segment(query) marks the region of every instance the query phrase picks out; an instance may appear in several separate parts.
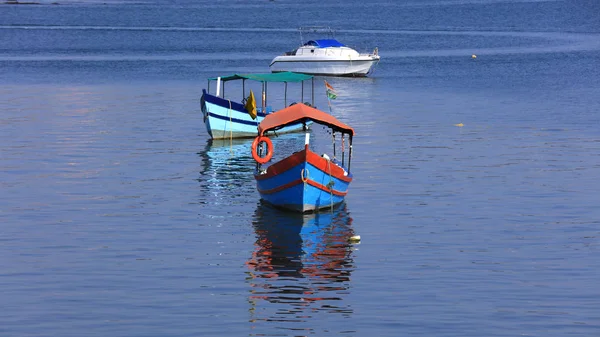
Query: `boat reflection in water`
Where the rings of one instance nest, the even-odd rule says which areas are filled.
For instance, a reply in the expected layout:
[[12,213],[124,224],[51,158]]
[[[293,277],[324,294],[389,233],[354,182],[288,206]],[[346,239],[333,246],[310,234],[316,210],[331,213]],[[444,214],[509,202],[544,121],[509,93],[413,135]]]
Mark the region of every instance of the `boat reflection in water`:
[[209,139],[203,151],[198,153],[201,159],[201,168],[198,180],[207,202],[211,204],[225,204],[230,203],[232,199],[237,197],[242,198],[247,195],[254,193],[253,186],[247,182],[254,180],[252,175],[255,164],[250,153],[251,144],[251,140],[243,139],[234,139],[212,140]]
[[353,246],[348,240],[353,236],[352,221],[345,203],[340,204],[336,208],[319,213],[304,214],[283,212],[274,208],[266,203],[259,203],[255,213],[253,224],[256,236],[255,248],[247,264],[249,269],[247,280],[251,286],[249,297],[252,327],[256,335],[280,334],[285,330],[289,330],[292,336],[304,331],[300,335],[329,332],[350,332],[348,325],[348,318],[353,312],[351,306],[343,301],[349,292],[351,274],[355,267],[352,258]]
[[[197,153],[200,158],[200,170],[198,179],[201,195],[202,203],[218,206],[245,203],[249,202],[248,196],[256,196],[256,187],[253,175],[256,165],[251,153],[252,139],[242,139],[231,138],[227,139],[208,139],[204,148]],[[296,133],[278,135],[277,148],[286,153],[292,149],[297,149],[299,144],[304,142],[304,137],[299,137]],[[250,202],[254,205],[254,199]],[[225,212],[227,209],[219,209]]]

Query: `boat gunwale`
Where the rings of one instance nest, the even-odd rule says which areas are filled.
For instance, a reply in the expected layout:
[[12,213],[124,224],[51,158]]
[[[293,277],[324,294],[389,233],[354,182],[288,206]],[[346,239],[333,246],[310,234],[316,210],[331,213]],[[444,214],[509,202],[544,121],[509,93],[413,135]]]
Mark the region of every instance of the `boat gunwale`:
[[[329,160],[329,167],[331,172],[331,176],[344,182],[349,183],[353,180],[353,175],[342,167],[330,160],[326,159],[306,147],[303,150],[296,152],[289,156],[281,160],[274,163],[267,167],[267,172],[263,174],[255,174],[256,180],[264,180],[272,178],[284,173],[303,163],[308,163],[314,166],[323,172],[327,173],[327,163]],[[344,175],[345,172],[348,175]]]

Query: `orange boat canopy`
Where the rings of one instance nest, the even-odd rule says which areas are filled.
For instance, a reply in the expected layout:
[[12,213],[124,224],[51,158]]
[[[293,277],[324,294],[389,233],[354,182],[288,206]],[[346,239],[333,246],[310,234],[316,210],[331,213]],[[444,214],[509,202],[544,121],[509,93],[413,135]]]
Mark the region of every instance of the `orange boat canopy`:
[[338,132],[347,133],[353,136],[354,132],[353,128],[341,122],[331,115],[327,113],[308,106],[302,103],[297,103],[281,110],[267,115],[259,125],[258,128],[259,135],[263,136],[265,132],[278,129],[294,123],[301,122],[312,121],[319,124],[325,125]]

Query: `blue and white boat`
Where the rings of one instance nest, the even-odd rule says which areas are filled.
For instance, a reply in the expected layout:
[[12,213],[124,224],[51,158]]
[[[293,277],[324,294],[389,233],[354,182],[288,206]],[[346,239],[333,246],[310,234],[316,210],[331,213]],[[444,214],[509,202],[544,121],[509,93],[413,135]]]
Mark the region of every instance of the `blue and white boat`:
[[[288,83],[300,82],[300,94],[292,96],[297,100],[304,103],[305,99],[304,83],[310,80],[311,86],[310,105],[314,106],[314,76],[289,72],[278,73],[236,74],[228,76],[209,78],[207,89],[203,89],[203,93],[200,102],[206,128],[211,138],[216,139],[250,137],[255,137],[257,133],[257,126],[267,115],[274,111],[268,100],[268,84],[274,82],[284,84],[283,105],[280,109],[288,106]],[[238,89],[241,89],[241,95],[237,100],[233,100],[225,95],[225,84],[233,81],[238,81]],[[246,79],[261,83],[258,105],[250,86],[246,88]],[[279,133],[292,132],[306,130],[307,125],[297,123],[278,130]],[[215,94],[211,93],[211,84],[216,80],[216,87]]]
[[[352,138],[354,134],[354,130],[331,115],[300,103],[268,115],[260,124],[258,128],[258,134],[252,145],[252,155],[257,164],[254,175],[261,199],[277,207],[300,212],[310,212],[329,207],[333,207],[343,202],[353,177],[350,171],[350,163],[352,155]],[[309,141],[310,133],[306,133],[304,148],[277,162],[270,164],[265,170],[262,165],[267,164],[273,156],[273,145],[270,139],[266,136],[267,132],[278,130],[294,123],[305,123],[312,122],[328,127],[333,135],[333,156],[319,155],[309,149]],[[336,155],[336,133],[341,134],[341,162]],[[348,159],[346,164],[344,145],[347,134],[348,136]],[[262,143],[266,144],[266,156],[262,150]]]

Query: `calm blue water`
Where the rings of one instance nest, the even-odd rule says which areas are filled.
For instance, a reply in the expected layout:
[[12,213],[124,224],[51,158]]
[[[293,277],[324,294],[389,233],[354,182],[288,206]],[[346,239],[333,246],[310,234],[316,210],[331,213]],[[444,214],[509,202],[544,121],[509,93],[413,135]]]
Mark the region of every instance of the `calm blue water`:
[[[59,5],[0,6],[0,336],[595,336],[600,334],[600,210],[597,197],[600,186],[600,3],[589,0],[561,1],[440,0],[420,1],[177,1],[63,2]],[[254,165],[246,141],[209,142],[199,109],[199,97],[208,77],[240,72],[266,72],[271,58],[299,44],[298,26],[328,25],[338,29],[336,38],[364,52],[378,47],[382,60],[372,77],[363,79],[328,78],[340,95],[333,103],[333,114],[356,129],[352,184],[345,205],[331,213],[302,216],[279,212],[259,202],[252,175]],[[326,109],[325,95],[318,92],[317,105]],[[313,141],[328,143],[316,127]],[[347,242],[353,234],[362,236],[360,245]]]

